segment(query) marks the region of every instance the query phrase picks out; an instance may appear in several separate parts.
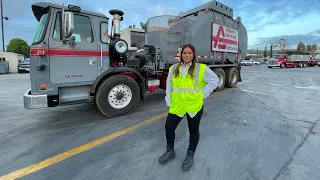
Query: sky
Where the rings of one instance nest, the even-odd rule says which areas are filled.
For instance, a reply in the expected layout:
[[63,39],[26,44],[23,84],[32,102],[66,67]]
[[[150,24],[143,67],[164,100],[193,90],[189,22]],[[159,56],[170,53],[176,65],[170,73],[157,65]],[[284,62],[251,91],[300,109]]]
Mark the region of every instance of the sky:
[[[220,0],[220,2],[234,9],[234,18],[240,16],[248,32],[248,49],[263,49],[265,45],[283,38],[287,39],[292,48],[296,48],[296,45],[301,41],[306,44],[320,44],[320,0],[265,0]],[[124,18],[120,27],[124,28],[134,24],[139,27],[140,22],[146,22],[150,17],[161,15],[176,15],[210,1],[208,0],[185,0],[183,1],[177,0],[118,0],[114,1],[108,0],[55,0],[57,4],[71,4],[78,5],[83,9],[102,13],[112,19],[109,13],[109,9],[121,9],[124,13]],[[42,1],[49,2],[54,1],[42,0],[3,0],[3,15],[9,17],[8,21],[4,20],[4,27],[5,45],[8,45],[11,38],[20,38],[26,41],[30,45],[32,41],[36,28],[38,22],[35,19],[31,10],[31,4]]]

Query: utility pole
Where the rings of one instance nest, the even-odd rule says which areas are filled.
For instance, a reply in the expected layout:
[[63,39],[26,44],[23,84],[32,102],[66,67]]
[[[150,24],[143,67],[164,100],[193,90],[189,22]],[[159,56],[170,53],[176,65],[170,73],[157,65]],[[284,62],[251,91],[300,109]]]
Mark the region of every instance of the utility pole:
[[1,8],[0,6],[1,10],[1,19],[2,33],[2,39],[3,51],[5,51],[4,40],[4,30],[3,19],[7,20],[10,18],[6,17],[3,17],[3,2],[2,1],[4,0],[0,0],[0,4]]
[[5,51],[4,42],[4,34],[3,19],[3,9],[2,0],[0,0],[1,2],[1,20],[2,34],[2,41],[3,51]]

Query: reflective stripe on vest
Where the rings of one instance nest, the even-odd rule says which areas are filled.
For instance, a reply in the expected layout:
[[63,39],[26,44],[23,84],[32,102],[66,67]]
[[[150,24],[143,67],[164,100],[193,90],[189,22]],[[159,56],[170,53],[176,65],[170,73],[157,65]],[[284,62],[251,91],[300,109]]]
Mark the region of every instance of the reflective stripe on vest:
[[196,63],[196,72],[194,84],[194,87],[195,89],[198,82],[200,70],[200,64]]
[[184,92],[197,93],[202,91],[200,90],[188,88],[174,88],[173,87],[172,92]]

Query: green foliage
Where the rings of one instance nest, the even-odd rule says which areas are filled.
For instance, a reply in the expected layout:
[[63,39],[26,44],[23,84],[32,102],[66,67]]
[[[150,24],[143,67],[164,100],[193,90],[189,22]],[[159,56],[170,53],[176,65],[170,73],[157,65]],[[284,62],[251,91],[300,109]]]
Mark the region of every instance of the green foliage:
[[7,47],[7,52],[12,52],[24,55],[27,57],[29,57],[30,50],[30,46],[27,43],[27,42],[19,38],[13,38],[15,39],[11,39]]
[[310,52],[311,50],[311,45],[307,45],[306,48],[306,50]]
[[317,44],[314,44],[310,45],[310,51],[312,55],[312,57],[315,57],[315,54],[318,50],[318,45]]
[[298,45],[297,46],[297,51],[302,51],[300,52],[305,51],[306,51],[311,53],[312,57],[315,57],[315,53],[319,51],[320,51],[319,46],[316,44],[309,44],[305,46],[305,44],[304,43],[300,41]]
[[141,29],[145,29],[146,25],[146,23],[140,22],[140,27]]
[[304,43],[300,41],[298,45],[297,46],[297,51],[300,51],[301,52],[306,50],[306,47]]
[[[141,29],[145,29],[146,25],[146,23],[142,22],[140,22],[140,27]],[[127,27],[132,28],[139,28],[135,25],[130,25]]]
[[266,44],[264,51],[264,56],[266,59],[267,55],[267,46]]

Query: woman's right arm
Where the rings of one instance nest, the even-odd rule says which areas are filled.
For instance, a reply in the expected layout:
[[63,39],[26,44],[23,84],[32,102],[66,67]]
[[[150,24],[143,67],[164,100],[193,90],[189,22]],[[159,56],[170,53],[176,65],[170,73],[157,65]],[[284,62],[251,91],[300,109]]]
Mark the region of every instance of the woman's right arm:
[[172,74],[171,69],[173,68],[171,68],[168,73],[167,79],[166,82],[166,94],[165,98],[166,104],[169,108],[171,103],[171,99],[172,83]]

